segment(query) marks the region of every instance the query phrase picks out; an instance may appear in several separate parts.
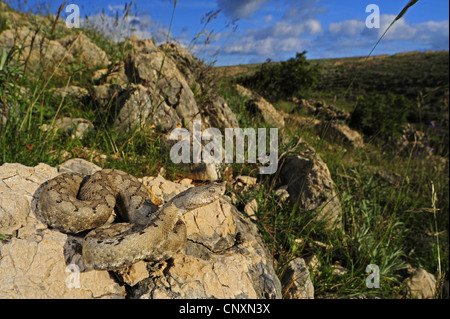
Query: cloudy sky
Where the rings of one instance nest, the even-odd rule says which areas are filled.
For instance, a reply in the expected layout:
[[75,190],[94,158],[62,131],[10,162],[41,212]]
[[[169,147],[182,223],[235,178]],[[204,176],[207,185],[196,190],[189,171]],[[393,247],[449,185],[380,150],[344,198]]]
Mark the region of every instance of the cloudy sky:
[[[69,0],[66,4],[72,3],[79,4],[81,17],[102,28],[112,36],[119,39],[133,32],[142,37],[152,38],[158,42],[166,41],[170,26],[170,38],[191,49],[196,55],[209,61],[217,60],[216,65],[231,65],[262,62],[269,58],[275,61],[284,60],[294,56],[296,52],[306,50],[308,59],[359,56],[366,56],[386,28],[410,0],[341,0],[177,0],[171,27],[170,23],[174,7],[174,0],[166,0],[134,1],[129,15],[119,25],[114,25],[114,16],[121,17],[126,1],[112,0],[89,1],[85,0]],[[449,50],[449,0],[419,0],[390,30],[373,54],[389,54],[417,50]],[[380,15],[380,28],[368,28],[365,21],[372,11],[366,12],[368,4],[377,4]],[[56,12],[61,2],[48,2],[52,14]],[[38,0],[30,0],[28,6],[43,2]]]

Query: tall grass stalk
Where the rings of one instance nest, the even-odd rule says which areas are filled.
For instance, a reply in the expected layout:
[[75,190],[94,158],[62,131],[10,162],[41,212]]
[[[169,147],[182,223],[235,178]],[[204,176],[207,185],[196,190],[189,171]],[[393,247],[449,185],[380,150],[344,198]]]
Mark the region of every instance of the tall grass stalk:
[[[420,0],[411,0],[402,10],[390,24],[383,33],[378,40],[371,50],[369,54],[366,56],[365,61],[367,61],[381,41],[387,33],[392,26],[400,19],[401,19],[408,10],[411,7],[419,1]],[[343,98],[345,98],[346,97],[356,78],[357,75],[356,72],[350,84],[344,93]],[[355,108],[356,109],[358,103]]]

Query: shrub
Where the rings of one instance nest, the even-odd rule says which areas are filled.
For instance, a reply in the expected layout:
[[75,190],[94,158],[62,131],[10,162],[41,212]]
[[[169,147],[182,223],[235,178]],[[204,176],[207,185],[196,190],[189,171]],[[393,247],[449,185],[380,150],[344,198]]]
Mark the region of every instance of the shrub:
[[350,126],[358,130],[380,142],[385,143],[397,140],[407,122],[407,118],[413,108],[411,102],[402,95],[395,95],[390,93],[387,95],[381,95],[377,94],[369,96],[365,96],[359,100],[357,105],[351,114]]
[[314,86],[318,79],[320,73],[320,69],[318,65],[311,65],[306,59],[306,50],[301,53],[296,53],[296,57],[279,63],[272,63],[270,59],[261,65],[260,69],[252,75],[239,79],[238,82],[247,87],[256,91],[270,101],[274,101],[291,97],[304,98],[308,95],[310,89]]

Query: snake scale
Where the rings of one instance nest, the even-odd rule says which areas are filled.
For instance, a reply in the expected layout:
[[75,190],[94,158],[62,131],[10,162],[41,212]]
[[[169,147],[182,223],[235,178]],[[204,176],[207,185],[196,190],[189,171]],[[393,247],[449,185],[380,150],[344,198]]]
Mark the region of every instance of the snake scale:
[[[76,234],[84,231],[91,230],[85,237],[83,241],[82,255],[85,265],[90,268],[104,270],[110,270],[133,264],[139,260],[154,261],[161,261],[169,258],[183,247],[186,241],[186,226],[180,219],[182,214],[213,202],[224,194],[225,188],[224,184],[215,183],[190,188],[175,196],[159,208],[150,201],[146,187],[134,177],[119,170],[105,169],[90,175],[85,175],[77,173],[68,173],[62,174],[50,180],[43,190],[38,200],[38,208],[43,218],[49,226],[65,233]],[[115,209],[123,222],[117,223],[110,223]]]

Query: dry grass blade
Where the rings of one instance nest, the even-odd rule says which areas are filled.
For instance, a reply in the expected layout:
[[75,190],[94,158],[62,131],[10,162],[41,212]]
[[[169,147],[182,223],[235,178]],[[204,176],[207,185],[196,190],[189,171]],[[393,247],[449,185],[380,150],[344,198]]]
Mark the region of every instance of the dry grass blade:
[[400,19],[407,11],[407,10],[419,1],[420,0],[411,0],[402,10],[395,19],[394,21],[396,21]]
[[[374,51],[378,45],[392,26],[393,26],[395,22],[402,18],[403,16],[409,9],[411,7],[419,1],[420,0],[411,0],[402,10],[390,24],[387,28],[383,33],[374,46],[368,55],[365,60],[367,61]],[[356,75],[355,75],[345,93],[344,92],[344,97],[345,97],[352,86],[356,77]]]

